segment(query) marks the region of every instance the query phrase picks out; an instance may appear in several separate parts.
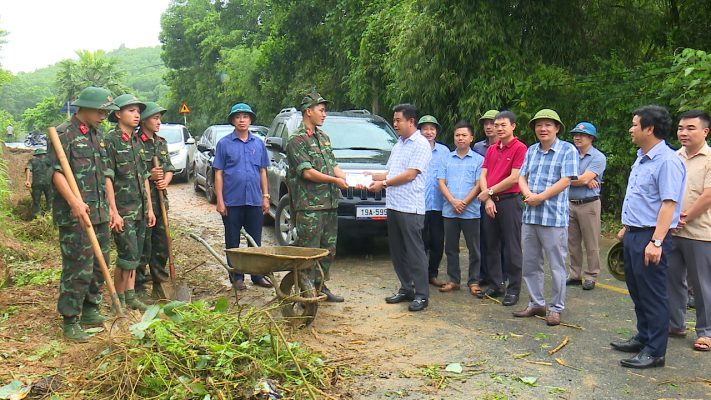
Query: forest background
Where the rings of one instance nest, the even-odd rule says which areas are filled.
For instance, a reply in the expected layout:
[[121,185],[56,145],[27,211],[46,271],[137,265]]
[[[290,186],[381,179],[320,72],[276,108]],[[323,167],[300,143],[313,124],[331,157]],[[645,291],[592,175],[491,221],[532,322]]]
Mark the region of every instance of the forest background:
[[[601,136],[596,146],[608,155],[608,165],[603,192],[603,208],[608,220],[618,217],[629,171],[636,151],[627,134],[633,109],[646,104],[667,106],[673,115],[692,108],[711,109],[711,12],[706,0],[465,0],[442,1],[424,0],[173,0],[162,17],[161,47],[90,52],[78,50],[76,58],[28,73],[13,74],[0,69],[0,133],[11,123],[17,134],[43,130],[65,119],[61,105],[91,83],[107,87],[117,95],[129,91],[146,100],[158,101],[169,109],[166,121],[182,122],[177,112],[182,101],[190,105],[189,128],[197,136],[210,124],[222,124],[231,104],[244,100],[254,107],[261,125],[268,125],[279,109],[296,105],[304,93],[314,88],[331,101],[330,110],[366,109],[389,120],[393,104],[412,102],[424,113],[435,115],[444,127],[438,139],[451,145],[451,128],[458,119],[476,120],[489,108],[513,110],[520,117],[516,133],[528,144],[535,143],[535,135],[526,125],[531,116],[541,108],[557,109],[568,130],[578,121],[594,122]],[[571,140],[566,132],[560,137]]]

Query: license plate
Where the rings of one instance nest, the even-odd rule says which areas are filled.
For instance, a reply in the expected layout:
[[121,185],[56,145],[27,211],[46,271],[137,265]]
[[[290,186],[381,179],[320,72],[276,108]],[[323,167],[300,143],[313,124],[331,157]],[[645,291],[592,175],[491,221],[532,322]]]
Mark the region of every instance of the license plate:
[[371,207],[356,207],[356,219],[369,219],[382,220],[387,219],[387,209],[384,207],[373,206]]

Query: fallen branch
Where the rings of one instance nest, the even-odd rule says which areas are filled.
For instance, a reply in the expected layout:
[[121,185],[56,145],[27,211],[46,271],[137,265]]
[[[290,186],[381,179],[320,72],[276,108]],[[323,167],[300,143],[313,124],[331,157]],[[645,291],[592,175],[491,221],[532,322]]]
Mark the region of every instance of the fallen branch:
[[532,364],[547,366],[552,366],[553,364],[549,362],[539,361],[535,361],[523,360],[526,362]]
[[532,354],[532,352],[526,352],[528,353],[514,354],[513,353],[512,358],[515,359],[521,359],[526,357]]
[[486,298],[495,302],[499,304],[502,304],[502,302],[497,299],[492,297],[488,295],[485,295],[485,299]]
[[569,343],[570,338],[569,336],[565,336],[561,342],[554,348],[549,351],[548,352],[549,355],[552,355],[559,351]]
[[[582,326],[573,324],[566,323],[564,322],[560,322],[560,325],[575,329],[582,330],[586,330]],[[536,315],[535,317],[542,320],[546,320],[546,317],[544,317]]]
[[580,368],[575,367],[571,366],[565,362],[566,361],[561,358],[555,358],[556,362],[560,365],[563,366],[579,371],[583,370]]

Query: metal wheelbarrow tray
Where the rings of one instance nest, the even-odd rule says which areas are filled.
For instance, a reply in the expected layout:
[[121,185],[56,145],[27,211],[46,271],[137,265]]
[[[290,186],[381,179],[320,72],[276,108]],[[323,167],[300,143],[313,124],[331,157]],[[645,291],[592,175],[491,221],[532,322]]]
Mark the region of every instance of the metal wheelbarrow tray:
[[[296,325],[309,325],[315,317],[318,307],[318,303],[326,299],[326,295],[318,293],[312,281],[309,271],[312,267],[316,266],[316,273],[323,277],[323,272],[319,260],[329,254],[327,249],[284,246],[247,247],[226,249],[225,253],[234,269],[203,239],[191,232],[190,236],[205,246],[227,271],[268,276],[274,286],[276,297],[281,303],[281,311],[283,315]],[[273,274],[276,272],[285,272],[289,272],[280,280]],[[245,232],[241,233],[247,237],[249,242],[254,242]]]

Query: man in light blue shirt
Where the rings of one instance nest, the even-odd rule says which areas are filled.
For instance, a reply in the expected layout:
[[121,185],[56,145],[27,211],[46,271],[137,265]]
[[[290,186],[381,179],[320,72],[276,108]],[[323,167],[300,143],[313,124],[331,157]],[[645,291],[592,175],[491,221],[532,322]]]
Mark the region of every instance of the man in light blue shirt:
[[428,254],[428,269],[429,283],[438,287],[444,286],[445,282],[438,279],[438,271],[444,249],[444,226],[442,216],[442,207],[444,200],[440,190],[437,177],[439,169],[448,156],[450,152],[448,147],[435,141],[441,127],[436,118],[430,115],[424,115],[418,122],[418,128],[423,136],[429,143],[432,150],[432,156],[426,173],[425,204],[425,215],[424,228],[422,234],[425,250]]
[[425,138],[420,134],[416,124],[418,116],[417,108],[410,104],[401,104],[393,108],[393,126],[400,137],[391,152],[387,165],[387,172],[372,174],[373,183],[367,188],[373,192],[379,192],[386,187],[386,204],[388,215],[388,237],[391,256],[394,268],[400,282],[400,287],[397,293],[385,299],[388,304],[410,301],[408,311],[423,311],[428,305],[429,290],[427,274],[427,264],[422,235],[425,213],[425,176],[431,157],[431,147]]
[[479,293],[480,255],[479,241],[481,209],[477,197],[480,191],[478,183],[484,158],[470,148],[473,138],[473,129],[470,123],[466,121],[459,121],[454,128],[454,139],[456,146],[456,150],[451,152],[438,173],[439,187],[446,201],[443,206],[443,210],[445,237],[445,251],[447,258],[447,270],[449,281],[439,289],[442,293],[460,289],[461,275],[459,256],[460,233],[463,232],[469,255],[468,276],[467,283],[471,293],[475,295]]
[[571,181],[577,177],[578,165],[578,152],[572,144],[560,140],[557,135],[564,126],[555,110],[543,109],[538,112],[528,125],[534,129],[539,142],[529,147],[520,171],[519,184],[525,205],[523,216],[522,237],[524,259],[523,268],[523,278],[527,285],[530,297],[528,306],[525,310],[513,313],[515,317],[545,316],[544,281],[544,252],[547,257],[550,266],[552,278],[552,299],[546,321],[549,326],[560,325],[560,314],[564,308],[565,296],[567,239],[569,218],[568,188]]
[[637,334],[628,340],[612,342],[610,346],[619,351],[637,353],[634,357],[621,360],[620,364],[624,367],[641,369],[664,366],[669,330],[670,311],[667,290],[667,257],[672,248],[671,229],[678,227],[686,178],[686,170],[682,160],[665,142],[671,131],[672,119],[668,111],[662,107],[651,105],[633,111],[632,125],[629,130],[633,143],[639,147],[637,158],[632,167],[622,209],[622,222],[625,227],[618,233],[618,239],[623,240],[625,279],[634,304],[637,321]]
[[[588,122],[579,122],[571,132],[574,136],[573,142],[579,153],[579,165],[577,179],[572,181],[569,191],[570,209],[570,221],[568,229],[568,249],[570,256],[570,275],[565,285],[581,285],[584,290],[594,290],[596,280],[600,271],[599,240],[601,225],[601,212],[600,187],[606,166],[606,156],[592,145],[598,136],[596,127]],[[583,255],[586,255],[587,263],[584,274],[583,282]],[[583,242],[585,247],[585,252],[583,252]]]

